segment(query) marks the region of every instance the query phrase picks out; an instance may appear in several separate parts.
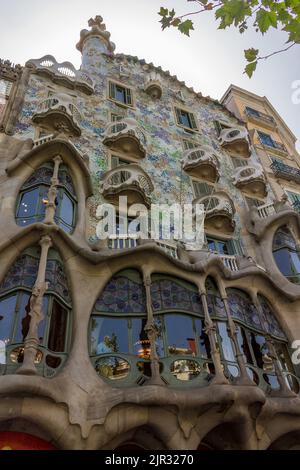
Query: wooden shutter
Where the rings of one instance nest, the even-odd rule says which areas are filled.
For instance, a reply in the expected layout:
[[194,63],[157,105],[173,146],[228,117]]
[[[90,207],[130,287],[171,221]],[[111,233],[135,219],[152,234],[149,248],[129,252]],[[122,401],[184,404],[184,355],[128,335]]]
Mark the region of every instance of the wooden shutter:
[[119,158],[117,156],[113,155],[111,157],[111,169],[114,169],[118,167],[119,165]]
[[204,182],[194,181],[193,180],[193,184],[194,192],[196,197],[201,197],[206,195],[210,195],[213,191],[214,187]]
[[228,245],[229,253],[233,255],[243,256],[244,254],[243,246],[242,245],[240,240],[238,239],[233,239],[228,241]]
[[109,82],[109,95],[111,99],[115,99],[116,97],[116,86],[113,82]]
[[178,124],[182,125],[181,117],[181,113],[179,109],[177,108],[175,108],[177,121]]
[[132,96],[131,89],[127,88],[125,89],[126,91],[126,104],[131,106],[132,104]]
[[236,168],[246,166],[249,164],[248,161],[249,160],[239,158],[237,157],[231,157],[232,162],[235,169]]
[[193,129],[197,129],[197,126],[195,118],[193,113],[189,113],[189,117],[191,125],[192,130]]

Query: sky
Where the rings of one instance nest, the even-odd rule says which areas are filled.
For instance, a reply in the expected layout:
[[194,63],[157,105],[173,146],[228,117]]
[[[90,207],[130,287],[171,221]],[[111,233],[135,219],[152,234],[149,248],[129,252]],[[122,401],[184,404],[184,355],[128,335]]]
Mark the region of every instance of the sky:
[[[251,80],[243,73],[245,62],[243,50],[252,47],[260,49],[262,56],[282,48],[286,39],[285,33],[273,30],[270,34],[263,36],[252,31],[242,35],[234,28],[218,31],[216,22],[212,13],[194,15],[195,30],[189,39],[173,28],[161,32],[158,13],[160,5],[170,9],[174,7],[177,14],[195,10],[193,3],[184,0],[17,0],[0,0],[1,11],[0,22],[0,57],[23,65],[27,60],[41,57],[46,54],[51,54],[60,62],[67,60],[79,68],[81,61],[80,52],[76,50],[75,46],[79,39],[80,30],[87,27],[88,19],[98,14],[102,16],[113,41],[116,45],[116,52],[133,55],[162,67],[205,96],[220,99],[231,83],[268,98],[300,141],[300,104],[292,103],[292,83],[300,79],[300,45],[296,46],[286,53],[277,55],[265,61],[261,61]],[[300,142],[296,145],[300,151]]]

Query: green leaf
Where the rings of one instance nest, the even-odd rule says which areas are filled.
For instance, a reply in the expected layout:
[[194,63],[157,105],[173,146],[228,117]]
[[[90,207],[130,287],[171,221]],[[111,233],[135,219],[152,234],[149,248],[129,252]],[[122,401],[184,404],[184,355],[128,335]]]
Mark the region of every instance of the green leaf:
[[184,34],[188,36],[191,34],[189,34],[191,30],[194,30],[193,23],[190,19],[187,20],[179,24],[178,27],[179,31]]
[[157,13],[161,16],[167,16],[168,14],[169,13],[167,8],[165,8],[161,7],[159,12]]
[[246,59],[248,62],[252,62],[255,61],[259,52],[259,50],[258,49],[250,48],[246,50],[244,50],[244,54]]
[[257,65],[257,61],[250,63],[246,65],[244,73],[246,73],[247,74],[249,78],[251,78],[253,74],[256,69]]
[[277,29],[277,16],[276,12],[270,11],[268,11],[264,9],[261,9],[257,12],[256,17],[256,22],[259,28],[259,29],[263,34],[268,31],[268,29],[272,26]]

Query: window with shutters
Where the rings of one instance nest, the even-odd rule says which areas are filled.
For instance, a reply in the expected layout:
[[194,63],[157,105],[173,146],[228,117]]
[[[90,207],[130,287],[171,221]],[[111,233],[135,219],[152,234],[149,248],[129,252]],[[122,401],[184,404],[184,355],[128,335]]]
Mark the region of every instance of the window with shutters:
[[214,190],[214,186],[201,181],[196,180],[192,180],[193,189],[194,193],[194,196],[197,198],[208,195],[212,194],[212,193]]
[[111,157],[111,169],[114,169],[122,165],[127,165],[133,162],[125,158],[121,157],[120,157],[117,155],[112,154]]
[[245,197],[246,202],[249,209],[251,209],[253,207],[259,207],[265,204],[265,201],[254,198]]
[[188,150],[193,149],[199,147],[199,143],[195,142],[191,140],[186,139],[182,139],[182,143],[183,147],[184,150]]
[[241,242],[237,239],[225,240],[219,239],[212,237],[208,236],[206,237],[208,250],[222,255],[237,255],[242,256],[243,254],[243,249],[241,245]]
[[240,168],[238,167],[248,166],[249,162],[249,160],[248,159],[244,159],[232,156],[231,158],[234,168]]
[[117,83],[110,81],[109,82],[109,98],[114,101],[120,104],[132,107],[133,105],[133,100],[132,91],[131,89]]
[[120,114],[113,113],[112,112],[110,116],[111,118],[111,122],[119,122],[123,120],[124,118],[124,116]]
[[175,110],[177,125],[186,129],[193,131],[198,131],[198,128],[194,114],[186,110],[179,108],[175,107]]
[[215,120],[217,121],[214,121],[215,128],[218,136],[220,135],[222,130],[225,129],[229,129],[231,126],[228,124]]

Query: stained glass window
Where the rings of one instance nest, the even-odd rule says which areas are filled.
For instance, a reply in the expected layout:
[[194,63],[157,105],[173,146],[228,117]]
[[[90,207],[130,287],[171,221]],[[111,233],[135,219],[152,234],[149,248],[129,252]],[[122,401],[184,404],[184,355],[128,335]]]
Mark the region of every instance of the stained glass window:
[[152,307],[155,312],[166,311],[170,310],[185,311],[191,313],[197,313],[203,316],[203,309],[201,300],[196,287],[187,283],[179,282],[171,278],[164,278],[160,279],[154,277],[152,282],[151,289]]
[[121,273],[110,280],[94,306],[94,312],[111,313],[119,313],[123,314],[130,313],[146,313],[147,310],[146,305],[146,300],[144,288],[142,281],[134,272],[132,277],[130,272],[124,275]]

